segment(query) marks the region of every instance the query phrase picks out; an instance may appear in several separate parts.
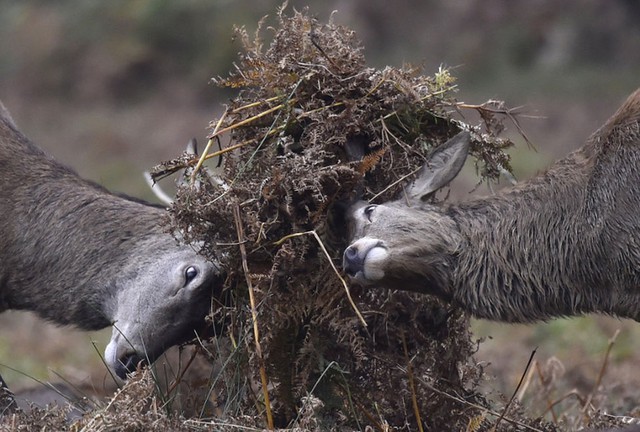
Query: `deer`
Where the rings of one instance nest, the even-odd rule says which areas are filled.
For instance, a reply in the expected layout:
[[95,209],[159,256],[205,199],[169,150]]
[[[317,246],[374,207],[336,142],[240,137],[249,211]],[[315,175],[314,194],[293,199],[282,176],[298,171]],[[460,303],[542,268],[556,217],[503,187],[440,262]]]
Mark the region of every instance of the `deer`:
[[210,312],[212,297],[221,286],[225,276],[220,263],[200,256],[197,245],[187,245],[178,234],[174,236],[163,223],[168,213],[165,208],[129,196],[112,193],[96,183],[82,178],[73,170],[56,161],[22,134],[6,108],[0,101],[0,261],[0,312],[7,310],[31,311],[46,320],[62,326],[71,325],[86,330],[96,330],[112,326],[112,334],[104,354],[105,363],[121,380],[143,363],[151,364],[170,347],[194,339],[196,330],[204,325],[206,315]]
[[554,164],[544,173],[487,197],[475,198],[456,203],[432,201],[435,192],[449,184],[459,173],[466,159],[472,139],[470,131],[462,131],[434,150],[400,199],[378,205],[361,201],[351,204],[347,214],[350,245],[343,251],[343,269],[353,283],[366,287],[383,287],[432,295],[479,318],[497,321],[525,323],[593,313],[597,313],[640,320],[640,144],[640,89],[637,89],[611,118],[588,139],[585,145]]

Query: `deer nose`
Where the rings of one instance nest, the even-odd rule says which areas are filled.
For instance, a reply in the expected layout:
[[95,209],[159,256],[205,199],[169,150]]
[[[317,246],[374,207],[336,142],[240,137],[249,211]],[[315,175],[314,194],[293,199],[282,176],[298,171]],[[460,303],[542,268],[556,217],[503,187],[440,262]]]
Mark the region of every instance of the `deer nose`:
[[343,268],[346,273],[351,276],[355,276],[359,272],[363,271],[364,267],[364,257],[359,257],[358,247],[354,245],[350,245],[344,252],[343,257]]
[[146,363],[146,358],[137,354],[129,354],[120,359],[119,359],[118,363],[115,368],[115,372],[118,377],[126,381],[127,374],[135,372],[142,363]]
[[352,260],[357,259],[358,254],[357,249],[358,248],[352,245],[353,246],[350,246],[345,250],[344,255],[348,260]]

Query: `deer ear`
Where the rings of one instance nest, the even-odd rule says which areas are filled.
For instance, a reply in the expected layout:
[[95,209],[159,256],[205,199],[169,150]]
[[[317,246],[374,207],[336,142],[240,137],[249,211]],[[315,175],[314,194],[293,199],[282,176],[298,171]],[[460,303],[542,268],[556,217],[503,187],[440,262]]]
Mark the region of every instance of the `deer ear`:
[[433,193],[453,180],[463,167],[467,156],[470,144],[470,134],[467,130],[459,133],[445,143],[434,150],[429,157],[426,163],[421,169],[416,179],[410,186],[407,191],[409,198],[413,200],[425,200]]
[[196,138],[194,137],[195,138],[191,138],[186,147],[186,153],[193,155],[198,155],[198,146]]
[[0,101],[0,120],[5,120],[8,124],[10,126],[17,130],[18,129],[10,113],[7,108],[3,105],[2,101]]

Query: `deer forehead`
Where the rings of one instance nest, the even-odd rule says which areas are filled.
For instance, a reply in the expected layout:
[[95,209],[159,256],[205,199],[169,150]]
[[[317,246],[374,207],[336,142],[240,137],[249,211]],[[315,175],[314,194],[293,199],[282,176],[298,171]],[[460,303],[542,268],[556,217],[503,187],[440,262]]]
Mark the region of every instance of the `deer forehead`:
[[407,233],[436,229],[441,226],[443,217],[435,207],[411,207],[398,203],[391,203],[382,205],[363,207],[357,210],[355,221],[354,237],[366,235],[369,236],[388,237],[392,238]]

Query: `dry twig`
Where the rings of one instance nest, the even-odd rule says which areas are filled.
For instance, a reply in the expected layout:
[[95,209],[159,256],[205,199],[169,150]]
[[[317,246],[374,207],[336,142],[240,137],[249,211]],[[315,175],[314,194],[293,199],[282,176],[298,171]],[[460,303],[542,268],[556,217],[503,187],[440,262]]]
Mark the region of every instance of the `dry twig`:
[[260,364],[259,368],[266,412],[267,422],[267,426],[269,430],[274,430],[274,424],[268,390],[268,382],[264,360],[260,343],[259,331],[255,296],[247,262],[247,256],[244,241],[244,236],[239,206],[234,206],[234,215],[239,244],[242,260],[242,265],[246,280],[249,293],[252,320],[253,324],[253,330],[255,342],[256,354],[258,356]]
[[496,431],[499,424],[502,420],[507,412],[510,406],[516,397],[521,386],[524,380],[531,365],[536,352],[537,348],[532,351],[532,352],[522,375],[519,382],[510,399],[504,408],[492,429],[492,432]]

